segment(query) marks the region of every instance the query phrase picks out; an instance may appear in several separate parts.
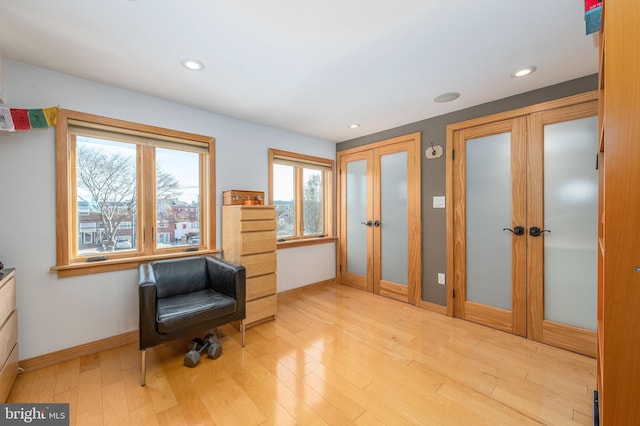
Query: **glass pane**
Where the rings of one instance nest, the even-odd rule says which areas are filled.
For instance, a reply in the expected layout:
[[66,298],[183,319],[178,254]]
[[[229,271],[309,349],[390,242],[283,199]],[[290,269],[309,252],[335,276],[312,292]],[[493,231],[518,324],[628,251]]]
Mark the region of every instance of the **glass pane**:
[[367,227],[360,223],[369,220],[367,217],[367,164],[366,160],[359,160],[347,163],[346,171],[347,177],[346,187],[347,201],[346,205],[347,251],[347,272],[367,276]]
[[277,164],[273,164],[273,189],[274,193],[273,198],[277,216],[277,228],[276,226],[277,237],[284,237],[295,236],[295,219],[294,196],[294,167],[286,165]]
[[303,192],[304,202],[303,206],[304,218],[304,235],[320,235],[324,234],[323,217],[323,172],[319,170],[305,168],[303,171],[303,183],[304,187]]
[[155,235],[156,247],[163,248],[185,245],[201,245],[200,190],[200,169],[199,154],[190,152],[161,148],[156,148],[156,226]]
[[466,146],[466,236],[467,300],[511,311],[511,233],[502,229],[511,227],[511,133],[504,133],[475,139],[468,140]]
[[136,145],[132,144],[78,136],[76,149],[77,203],[77,219],[78,227],[77,244],[79,256],[87,256],[102,252],[124,251],[137,249],[136,213],[137,177],[136,166]]
[[544,227],[552,232],[544,234],[544,275],[545,319],[592,330],[596,330],[597,268],[597,200],[598,184],[595,166],[595,154],[597,150],[598,121],[597,116],[544,126]]
[[396,154],[385,155],[381,157],[381,268],[381,279],[403,285],[408,285],[408,222],[407,167],[407,152],[394,153]]

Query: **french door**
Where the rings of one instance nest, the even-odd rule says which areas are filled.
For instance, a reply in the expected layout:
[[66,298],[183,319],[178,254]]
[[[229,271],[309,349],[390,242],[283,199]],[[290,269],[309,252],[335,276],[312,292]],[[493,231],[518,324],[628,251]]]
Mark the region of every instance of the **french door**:
[[453,223],[454,315],[556,346],[593,356],[596,350],[597,214],[597,173],[595,161],[597,149],[597,102],[586,102],[575,105],[547,110],[453,131],[453,183],[454,203]]
[[338,274],[341,283],[377,294],[414,304],[418,304],[421,272],[420,172],[420,134],[413,134],[337,153],[340,171],[338,187],[339,197],[338,217],[339,233]]

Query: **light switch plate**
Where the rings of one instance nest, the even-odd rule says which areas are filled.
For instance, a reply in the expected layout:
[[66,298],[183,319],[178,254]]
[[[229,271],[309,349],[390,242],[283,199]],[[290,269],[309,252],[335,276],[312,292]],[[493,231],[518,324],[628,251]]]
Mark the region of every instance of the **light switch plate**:
[[445,274],[443,273],[438,273],[438,284],[445,285],[446,283],[445,278]]
[[433,199],[433,208],[445,208],[445,196],[434,196]]

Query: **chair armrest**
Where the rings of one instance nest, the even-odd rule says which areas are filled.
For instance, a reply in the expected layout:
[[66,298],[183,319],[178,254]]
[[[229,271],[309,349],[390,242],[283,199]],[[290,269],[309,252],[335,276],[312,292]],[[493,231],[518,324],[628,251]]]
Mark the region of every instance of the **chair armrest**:
[[207,270],[209,286],[214,290],[225,295],[233,297],[244,306],[246,299],[246,272],[244,266],[239,265],[217,258],[206,256],[207,266]]
[[157,292],[155,275],[152,267],[150,263],[145,263],[139,265],[139,289],[138,293],[139,301],[139,334],[140,349],[144,349],[156,345],[156,331],[155,320],[157,316]]

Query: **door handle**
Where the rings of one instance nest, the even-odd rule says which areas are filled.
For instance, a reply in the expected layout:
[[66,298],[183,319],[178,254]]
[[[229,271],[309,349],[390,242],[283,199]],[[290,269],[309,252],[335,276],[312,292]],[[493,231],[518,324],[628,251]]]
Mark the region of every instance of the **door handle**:
[[368,222],[361,222],[361,224],[368,226],[366,227],[371,227],[373,224],[371,220],[366,221]]
[[512,229],[508,228],[503,228],[503,232],[505,230],[507,230],[511,232],[515,235],[517,235],[519,236],[524,234],[524,227],[520,226],[516,226]]
[[375,227],[379,227],[381,226],[381,222],[379,220],[375,220],[373,223],[373,224]]
[[530,227],[529,230],[529,235],[535,237],[537,237],[541,235],[542,233],[547,232],[551,233],[551,230],[541,229],[538,227]]

